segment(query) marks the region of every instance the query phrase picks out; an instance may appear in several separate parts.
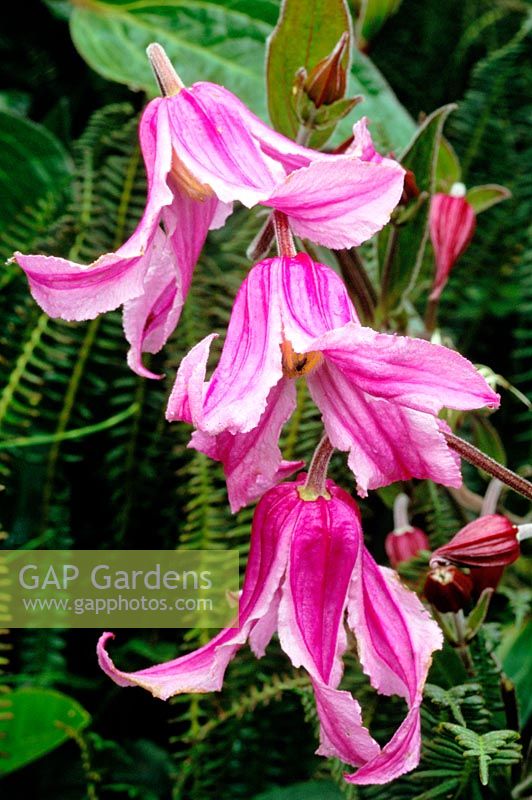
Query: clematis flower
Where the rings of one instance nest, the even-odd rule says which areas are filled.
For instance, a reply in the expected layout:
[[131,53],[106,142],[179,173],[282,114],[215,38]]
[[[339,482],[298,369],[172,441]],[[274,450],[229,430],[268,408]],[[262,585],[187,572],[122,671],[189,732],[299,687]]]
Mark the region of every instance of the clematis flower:
[[447,425],[436,416],[443,406],[461,410],[498,405],[499,399],[469,361],[450,349],[418,339],[379,333],[361,325],[341,279],[331,268],[314,262],[305,254],[263,260],[251,270],[236,296],[222,354],[210,381],[204,381],[212,334],[195,346],[181,363],[167,410],[167,419],[191,422],[195,427],[190,446],[223,463],[231,506],[234,511],[257,497],[300,465],[296,462],[283,462],[278,445],[279,432],[296,406],[295,379],[305,376],[311,395],[321,411],[326,432],[334,448],[348,452],[348,463],[356,477],[359,496],[365,496],[367,491],[405,478],[428,478],[449,486],[461,486],[460,462],[445,440]]
[[393,506],[394,530],[387,535],[384,542],[385,551],[393,568],[397,568],[398,565],[413,558],[421,551],[431,549],[427,534],[422,530],[411,525],[408,516],[409,497],[405,493],[400,493],[395,497]]
[[465,187],[461,184],[456,184],[452,187],[451,194],[436,193],[432,198],[429,215],[429,229],[436,262],[436,273],[430,297],[431,300],[437,300],[446,284],[453,266],[467,248],[474,234],[476,226],[476,215],[474,209],[465,198]]
[[[159,351],[177,324],[191,282],[193,270],[209,230],[223,226],[235,200],[250,208],[259,204],[285,212],[295,233],[329,247],[351,247],[365,241],[386,224],[402,193],[404,170],[391,159],[366,158],[364,152],[336,156],[323,154],[301,146],[268,128],[234,95],[219,85],[201,81],[170,96],[155,99],[149,103],[140,121],[139,136],[148,178],[148,195],[145,211],[132,237],[115,252],[104,255],[88,266],[53,256],[15,254],[14,258],[26,273],[34,299],[51,316],[71,320],[86,320],[123,305],[125,335],[130,344],[128,363],[135,372],[146,377],[159,378],[142,365],[142,353]],[[355,141],[369,137],[364,120],[355,125]]]
[[[164,700],[178,693],[220,691],[226,666],[246,640],[257,657],[261,657],[276,629],[283,649],[296,667],[302,667],[308,672],[314,690],[320,725],[320,755],[335,756],[359,769],[345,778],[355,784],[385,783],[414,768],[420,759],[420,701],[433,650],[440,649],[443,640],[439,629],[413,593],[402,586],[393,570],[378,566],[364,546],[359,511],[351,497],[331,481],[327,481],[325,495],[306,502],[300,495],[303,477],[298,482],[283,484],[268,492],[258,504],[253,521],[250,553],[242,590],[238,627],[225,629],[202,648],[174,660],[129,674],[115,667],[105,648],[113,633],[104,633],[97,646],[101,668],[120,686],[141,686]],[[407,703],[407,715],[390,741],[382,749],[363,725],[360,706],[350,693],[339,688],[343,670],[342,657],[348,647],[344,619],[356,638],[361,663],[374,688],[383,695],[400,695]]]

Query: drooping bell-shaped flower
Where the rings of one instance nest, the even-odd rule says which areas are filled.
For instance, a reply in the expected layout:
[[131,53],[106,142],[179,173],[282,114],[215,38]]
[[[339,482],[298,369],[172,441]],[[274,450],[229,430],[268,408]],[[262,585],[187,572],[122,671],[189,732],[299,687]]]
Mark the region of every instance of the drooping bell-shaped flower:
[[[286,212],[294,233],[330,247],[349,247],[362,243],[386,224],[402,193],[404,169],[391,159],[366,159],[363,153],[334,156],[300,146],[269,128],[226,88],[203,81],[186,89],[175,75],[175,93],[151,101],[143,113],[138,132],[148,180],[148,196],[144,214],[132,236],[116,252],[104,254],[88,267],[61,257],[17,254],[13,257],[25,271],[35,300],[51,316],[71,320],[86,320],[123,305],[125,334],[131,346],[127,361],[139,375],[157,377],[142,365],[142,352],[158,352],[174,329],[191,283],[192,274],[209,229],[222,227],[236,200],[249,208],[260,204]],[[360,135],[368,136],[364,121],[355,126],[355,142]]]
[[461,486],[460,463],[445,441],[447,425],[436,416],[443,406],[461,410],[498,405],[499,399],[469,361],[448,348],[417,339],[379,333],[361,325],[341,279],[331,268],[313,262],[306,254],[264,260],[251,270],[236,297],[221,358],[209,382],[204,380],[212,334],[204,339],[182,360],[167,410],[167,419],[191,422],[195,427],[190,446],[223,463],[233,511],[259,497],[267,489],[298,467],[297,463],[283,462],[278,445],[279,432],[296,406],[295,379],[305,376],[311,395],[321,411],[326,432],[334,448],[349,452],[348,463],[356,477],[359,495],[401,479],[428,478],[449,486]]
[[430,550],[430,544],[426,533],[420,528],[409,526],[410,527],[399,529],[395,529],[386,536],[385,541],[385,550],[391,565],[395,568],[401,563],[408,561],[418,555],[421,551]]
[[[313,686],[320,723],[320,755],[337,757],[359,770],[345,779],[356,784],[385,783],[414,768],[420,759],[420,706],[423,688],[433,651],[442,647],[441,630],[427,614],[416,595],[403,586],[393,571],[378,566],[364,546],[359,511],[351,497],[329,480],[323,494],[305,501],[300,494],[303,479],[295,483],[283,484],[268,492],[258,504],[253,520],[251,546],[241,597],[238,627],[225,629],[200,649],[176,659],[132,673],[123,672],[114,665],[105,648],[112,633],[103,634],[97,647],[101,667],[120,686],[141,686],[164,700],[178,693],[220,691],[228,663],[247,640],[256,657],[260,657],[277,629],[281,646],[295,666],[307,670]],[[406,717],[390,741],[381,748],[363,725],[360,704],[346,691],[339,689],[343,668],[342,658],[348,646],[344,621],[356,637],[360,661],[374,688],[381,694],[402,696],[407,706]]]
[[397,568],[399,564],[409,561],[424,550],[430,550],[430,544],[427,534],[421,529],[411,525],[408,516],[408,506],[410,501],[407,495],[403,493],[399,493],[394,500],[393,512],[394,516],[394,530],[386,536],[384,544],[386,553],[393,568]]
[[424,586],[424,594],[428,601],[441,613],[451,612],[456,613],[469,607],[472,601],[474,590],[474,585],[471,577],[453,565],[442,565],[433,567],[427,576]]
[[436,272],[430,297],[431,300],[437,300],[446,284],[453,266],[467,248],[474,234],[476,226],[476,214],[472,206],[465,198],[465,187],[461,184],[455,184],[450,194],[437,193],[432,197],[429,214],[429,229],[436,262]]

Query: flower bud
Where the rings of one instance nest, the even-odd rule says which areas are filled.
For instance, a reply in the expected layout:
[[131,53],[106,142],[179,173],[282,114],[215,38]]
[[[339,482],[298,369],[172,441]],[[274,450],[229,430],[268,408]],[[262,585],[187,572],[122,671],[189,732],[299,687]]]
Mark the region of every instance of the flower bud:
[[467,248],[474,234],[476,226],[476,213],[465,197],[458,194],[447,194],[437,193],[432,197],[429,215],[429,229],[436,262],[436,273],[430,298],[437,301],[447,281],[451,270],[458,259]]
[[454,566],[437,566],[430,571],[425,581],[424,590],[425,598],[441,613],[451,612],[455,613],[469,605],[472,597],[473,587],[473,580]]
[[388,534],[385,540],[384,546],[391,565],[395,568],[401,563],[409,560],[416,556],[421,550],[429,550],[430,546],[428,538],[425,532],[419,528],[411,527],[404,527],[406,528],[397,529]]
[[306,94],[312,101],[315,107],[318,108],[323,105],[329,105],[344,97],[346,89],[346,69],[341,63],[349,43],[349,34],[344,32],[332,52],[325,58],[318,62],[310,72],[304,86]]
[[486,568],[507,566],[519,557],[520,549],[517,537],[518,529],[507,517],[497,514],[490,514],[478,518],[464,527],[445,545],[434,551],[431,558],[431,565],[451,563],[460,566],[479,567]]

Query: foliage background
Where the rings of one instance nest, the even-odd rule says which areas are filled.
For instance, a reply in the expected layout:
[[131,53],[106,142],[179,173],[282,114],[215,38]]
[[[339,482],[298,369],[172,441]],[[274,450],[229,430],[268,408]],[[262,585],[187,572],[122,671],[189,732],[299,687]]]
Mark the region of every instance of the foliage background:
[[[243,649],[228,671],[227,688],[220,697],[182,697],[166,705],[141,692],[120,690],[99,672],[94,655],[97,631],[1,632],[0,751],[8,750],[12,718],[31,720],[46,744],[59,691],[81,705],[79,725],[64,732],[62,747],[44,746],[49,754],[2,778],[5,797],[73,798],[221,798],[360,798],[525,797],[528,791],[523,764],[496,763],[506,740],[496,740],[488,787],[478,781],[479,754],[470,758],[445,723],[465,722],[477,735],[513,727],[500,701],[498,670],[488,651],[494,650],[517,685],[525,758],[530,737],[531,706],[524,661],[530,639],[525,568],[520,561],[508,573],[474,653],[478,680],[469,683],[450,649],[437,658],[429,681],[452,695],[431,694],[426,704],[424,761],[415,775],[386,787],[354,791],[341,783],[341,765],[315,757],[314,711],[304,676],[295,674],[274,644],[260,663]],[[223,230],[211,235],[182,320],[171,342],[152,364],[169,376],[163,383],[138,380],[125,366],[125,346],[118,312],[77,325],[47,319],[30,298],[22,271],[9,264],[0,271],[0,433],[1,522],[6,547],[155,548],[224,546],[246,551],[251,510],[229,516],[221,472],[201,455],[186,449],[188,430],[164,422],[164,406],[179,359],[203,335],[226,324],[232,298],[249,265],[244,253],[261,220],[238,211]],[[137,116],[147,97],[124,83],[156,92],[143,58],[143,36],[170,42],[186,81],[212,78],[239,92],[260,112],[266,113],[263,71],[264,41],[278,17],[278,0],[200,2],[106,2],[75,5],[59,0],[11,5],[0,34],[0,256],[7,259],[15,249],[60,253],[86,262],[121,243],[135,226],[144,202],[144,176],[136,139]],[[526,6],[517,0],[407,0],[372,38],[368,54],[395,92],[381,86],[365,60],[354,63],[368,101],[360,110],[376,121],[383,146],[403,148],[414,120],[446,103],[459,101],[445,131],[460,158],[466,184],[501,183],[512,190],[512,199],[480,216],[475,240],[455,271],[442,301],[441,320],[460,351],[476,362],[486,363],[526,394],[532,387],[532,333],[527,322],[532,308],[532,250],[526,228],[530,214],[530,73],[527,69]],[[512,393],[506,391],[487,443],[516,470],[531,464],[530,413]],[[113,651],[119,663],[132,670],[199,644],[206,632],[123,632]],[[445,491],[421,484],[416,494],[416,518],[430,531],[434,545],[445,540],[464,523],[464,514]],[[308,458],[321,428],[312,407],[302,394],[299,411],[286,432],[285,453]],[[368,545],[383,564],[383,538],[393,526],[385,492],[362,503]],[[354,664],[350,683],[366,705],[378,735],[385,737],[401,717],[401,704],[376,701]],[[469,487],[481,493],[486,481],[473,470],[465,471]],[[96,426],[92,434],[64,441],[63,433]],[[40,695],[15,696],[21,686],[43,690]],[[515,514],[527,512],[519,500],[507,499]],[[420,576],[423,564],[413,564],[409,577]]]

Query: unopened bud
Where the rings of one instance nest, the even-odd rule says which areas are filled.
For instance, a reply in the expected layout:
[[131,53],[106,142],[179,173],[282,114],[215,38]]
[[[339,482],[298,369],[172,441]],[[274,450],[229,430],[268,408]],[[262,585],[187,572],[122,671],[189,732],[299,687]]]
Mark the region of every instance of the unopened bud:
[[427,576],[424,587],[424,594],[428,601],[441,613],[452,612],[456,613],[469,605],[471,601],[473,590],[473,582],[471,578],[454,566],[439,566],[432,569]]
[[386,553],[391,565],[395,568],[401,563],[409,560],[416,556],[420,551],[430,549],[429,539],[424,531],[418,528],[409,526],[404,528],[395,530],[388,534],[384,542]]
[[504,567],[515,561],[520,556],[520,548],[517,536],[518,528],[505,516],[498,514],[491,514],[482,516],[465,526],[445,545],[434,551],[431,558],[431,566],[443,563],[450,563],[461,566],[488,568],[495,567]]
[[344,97],[346,89],[346,69],[341,63],[349,43],[349,34],[344,32],[332,52],[325,58],[318,62],[310,72],[304,86],[306,94],[312,101],[315,107],[318,108],[323,105],[329,105]]

